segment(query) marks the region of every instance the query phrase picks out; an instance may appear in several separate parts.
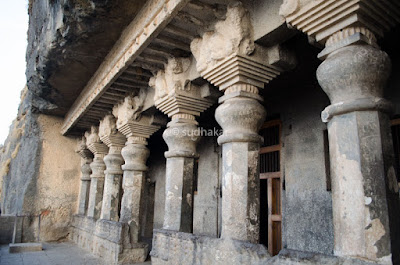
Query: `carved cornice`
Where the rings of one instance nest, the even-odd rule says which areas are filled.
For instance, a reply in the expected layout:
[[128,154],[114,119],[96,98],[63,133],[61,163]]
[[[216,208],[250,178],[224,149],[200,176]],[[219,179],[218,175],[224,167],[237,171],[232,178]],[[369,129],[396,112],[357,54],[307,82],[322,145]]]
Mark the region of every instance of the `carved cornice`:
[[155,89],[155,106],[170,117],[179,114],[188,114],[196,116],[200,116],[201,111],[202,112],[213,104],[213,100],[208,99],[201,97],[201,90],[199,86],[193,84],[189,78],[191,72],[195,67],[193,58],[171,58],[165,66],[165,71],[158,71],[156,75],[150,79],[149,85]]
[[157,35],[190,0],[165,0],[161,1],[151,0],[142,9],[132,22],[128,26],[121,36],[119,40],[109,53],[92,78],[74,103],[70,110],[67,114],[62,129],[62,134],[65,135],[77,122],[85,113],[88,109],[109,87],[117,76],[129,66],[141,52],[143,48],[149,44]]
[[400,2],[397,0],[381,0],[377,1],[371,0],[285,0],[280,10],[280,14],[285,17],[287,23],[307,34],[323,45],[331,35],[344,29],[350,27],[362,27],[366,28],[378,36],[382,37],[385,32],[400,22]]
[[106,115],[102,121],[100,121],[99,130],[99,134],[100,140],[104,143],[109,147],[121,147],[121,148],[125,145],[126,139],[124,135],[117,130],[116,121],[115,117],[113,115],[109,114],[110,115]]

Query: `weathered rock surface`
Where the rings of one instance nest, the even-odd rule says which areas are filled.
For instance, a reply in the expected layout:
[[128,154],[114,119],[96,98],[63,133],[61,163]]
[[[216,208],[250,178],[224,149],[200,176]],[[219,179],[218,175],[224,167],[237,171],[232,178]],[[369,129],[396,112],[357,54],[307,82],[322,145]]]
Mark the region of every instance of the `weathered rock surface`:
[[[25,215],[20,217],[18,228],[22,225],[23,234],[21,239],[23,242],[36,240],[39,234],[38,225],[38,216],[41,216],[40,233],[40,240],[47,241],[58,240],[64,238],[68,235],[70,218],[76,209],[79,172],[79,161],[74,153],[73,146],[77,144],[75,139],[61,136],[59,132],[62,122],[61,118],[37,113],[30,92],[25,88],[22,93],[21,103],[17,117],[10,128],[10,133],[1,152],[1,171],[0,178],[2,183],[1,194],[1,204],[2,214],[19,215]],[[61,148],[52,148],[57,145]]]
[[26,57],[27,63],[26,74],[29,88],[35,96],[35,107],[43,112],[60,115],[65,113],[96,70],[119,36],[124,28],[132,19],[146,1],[117,0],[119,1],[99,0],[82,1],[78,0],[56,0],[52,1],[42,0],[29,0],[29,11],[30,19],[28,33],[28,45]]

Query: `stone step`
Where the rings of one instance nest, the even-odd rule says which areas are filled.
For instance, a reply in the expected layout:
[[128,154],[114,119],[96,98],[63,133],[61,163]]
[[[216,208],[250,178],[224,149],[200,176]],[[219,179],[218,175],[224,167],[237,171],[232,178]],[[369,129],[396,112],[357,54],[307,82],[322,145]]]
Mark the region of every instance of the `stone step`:
[[17,253],[26,252],[41,251],[43,250],[42,243],[13,243],[15,244],[10,243],[9,246],[9,253]]

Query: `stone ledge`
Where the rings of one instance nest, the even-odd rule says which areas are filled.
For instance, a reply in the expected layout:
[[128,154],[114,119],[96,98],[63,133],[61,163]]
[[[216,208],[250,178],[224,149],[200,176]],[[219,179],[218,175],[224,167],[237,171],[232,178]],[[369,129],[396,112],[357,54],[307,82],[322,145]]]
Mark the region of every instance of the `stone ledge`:
[[141,243],[129,244],[128,225],[118,222],[103,220],[96,220],[90,217],[79,215],[75,215],[73,219],[70,239],[79,246],[106,260],[110,264],[129,264],[139,262],[144,262],[149,252],[147,244]]
[[16,253],[27,252],[42,251],[43,249],[42,243],[18,243],[12,244],[13,243],[9,244],[9,253]]
[[96,219],[82,215],[74,215],[72,219],[72,221],[71,226],[77,229],[82,230],[89,233],[93,233],[95,229],[96,225]]
[[300,265],[305,264],[309,265],[314,264],[339,265],[367,265],[378,264],[368,262],[363,260],[344,258],[333,256],[287,249],[282,249],[277,256],[271,257],[268,252],[265,246],[258,244],[253,244],[242,241],[227,239],[213,238],[185,233],[159,229],[155,229],[153,235],[153,248],[151,252],[152,260],[152,265],[185,264],[198,265],[202,264],[235,265],[247,264],[260,265]]
[[263,264],[271,258],[267,250],[264,246],[241,241],[224,239],[213,238],[185,233],[165,230],[154,230],[153,235],[153,248],[150,254],[152,257],[152,265],[165,264],[225,264],[236,265],[243,264]]
[[101,220],[101,219],[96,222],[95,232],[94,230],[94,235],[98,237],[112,242],[118,244],[122,244],[123,242],[123,237],[125,233],[126,225],[125,224],[113,221],[105,220]]

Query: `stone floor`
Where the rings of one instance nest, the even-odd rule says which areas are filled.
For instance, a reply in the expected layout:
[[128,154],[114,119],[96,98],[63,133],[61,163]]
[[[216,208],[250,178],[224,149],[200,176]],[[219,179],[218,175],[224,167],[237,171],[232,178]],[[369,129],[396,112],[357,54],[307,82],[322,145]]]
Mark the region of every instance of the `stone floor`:
[[[44,250],[39,252],[10,253],[8,251],[8,245],[0,245],[0,264],[3,265],[72,265],[70,264],[79,265],[108,265],[101,259],[69,242],[64,242],[62,243],[44,243],[43,246]],[[136,264],[134,265],[151,265],[150,261],[144,263]]]

